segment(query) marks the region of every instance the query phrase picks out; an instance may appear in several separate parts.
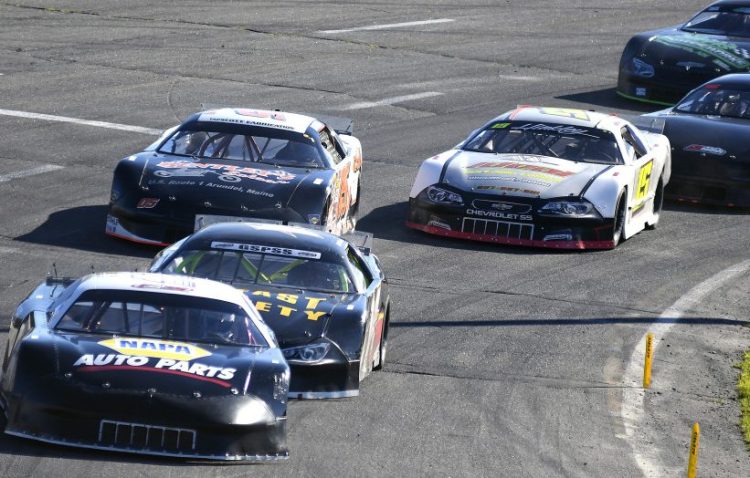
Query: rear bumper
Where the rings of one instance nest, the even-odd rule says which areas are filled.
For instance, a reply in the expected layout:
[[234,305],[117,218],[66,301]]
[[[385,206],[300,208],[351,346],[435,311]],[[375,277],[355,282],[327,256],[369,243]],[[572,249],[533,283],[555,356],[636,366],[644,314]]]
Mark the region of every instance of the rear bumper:
[[355,397],[359,395],[359,361],[346,362],[342,361],[331,361],[327,363],[305,365],[290,363],[291,376],[288,397],[292,399],[326,399]]
[[142,244],[164,246],[171,244],[193,233],[196,214],[204,214],[254,217],[252,218],[290,222],[307,222],[300,214],[289,208],[276,208],[252,211],[248,213],[221,211],[206,209],[197,210],[187,213],[183,211],[179,213],[182,218],[175,218],[165,214],[141,213],[116,206],[111,206],[107,218],[105,233],[111,236]]

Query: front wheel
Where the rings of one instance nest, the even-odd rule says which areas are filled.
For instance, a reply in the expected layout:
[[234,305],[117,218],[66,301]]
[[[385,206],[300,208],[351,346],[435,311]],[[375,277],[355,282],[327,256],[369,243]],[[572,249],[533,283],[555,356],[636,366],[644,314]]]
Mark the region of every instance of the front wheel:
[[663,205],[664,187],[662,180],[660,179],[657,186],[653,203],[653,222],[650,224],[646,224],[645,228],[648,230],[652,230],[656,229],[657,224],[660,218],[660,213],[662,209]]
[[616,213],[614,221],[613,240],[613,246],[616,247],[620,242],[624,241],[625,220],[627,209],[626,194],[624,191],[620,196],[617,202]]

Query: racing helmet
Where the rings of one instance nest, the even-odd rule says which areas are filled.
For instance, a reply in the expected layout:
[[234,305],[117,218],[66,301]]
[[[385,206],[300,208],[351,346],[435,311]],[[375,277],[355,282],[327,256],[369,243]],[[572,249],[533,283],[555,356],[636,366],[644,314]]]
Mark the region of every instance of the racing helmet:
[[341,290],[341,280],[337,266],[325,262],[307,261],[290,270],[287,274],[286,283],[289,285],[304,288],[312,288],[339,291]]

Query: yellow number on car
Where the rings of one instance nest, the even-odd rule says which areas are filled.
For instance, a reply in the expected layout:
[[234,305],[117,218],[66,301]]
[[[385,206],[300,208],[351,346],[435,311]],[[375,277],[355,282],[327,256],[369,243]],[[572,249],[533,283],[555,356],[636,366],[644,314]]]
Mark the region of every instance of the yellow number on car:
[[583,120],[589,120],[589,116],[585,111],[581,110],[565,108],[552,108],[546,107],[539,110],[544,114],[558,116]]
[[636,190],[635,199],[638,201],[643,200],[646,196],[648,192],[653,164],[653,161],[649,161],[640,168],[638,180],[638,185]]

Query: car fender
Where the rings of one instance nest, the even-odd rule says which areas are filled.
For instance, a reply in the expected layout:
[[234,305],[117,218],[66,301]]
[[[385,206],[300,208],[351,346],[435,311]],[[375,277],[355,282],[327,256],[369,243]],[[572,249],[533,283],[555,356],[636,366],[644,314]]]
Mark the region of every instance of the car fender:
[[592,203],[603,218],[612,219],[615,217],[617,202],[620,194],[625,187],[625,182],[628,176],[623,174],[624,170],[619,168],[626,168],[626,166],[619,166],[616,170],[608,172],[595,178],[594,180],[585,191],[583,197]]
[[309,222],[307,215],[319,215],[324,214],[323,208],[327,199],[333,190],[335,173],[333,170],[313,170],[297,187],[292,194],[287,204],[290,208],[296,211],[301,215]]
[[457,150],[450,150],[424,160],[420,166],[412,187],[410,194],[410,198],[415,198],[420,192],[429,186],[439,182],[442,172],[446,163],[453,155],[457,153]]

